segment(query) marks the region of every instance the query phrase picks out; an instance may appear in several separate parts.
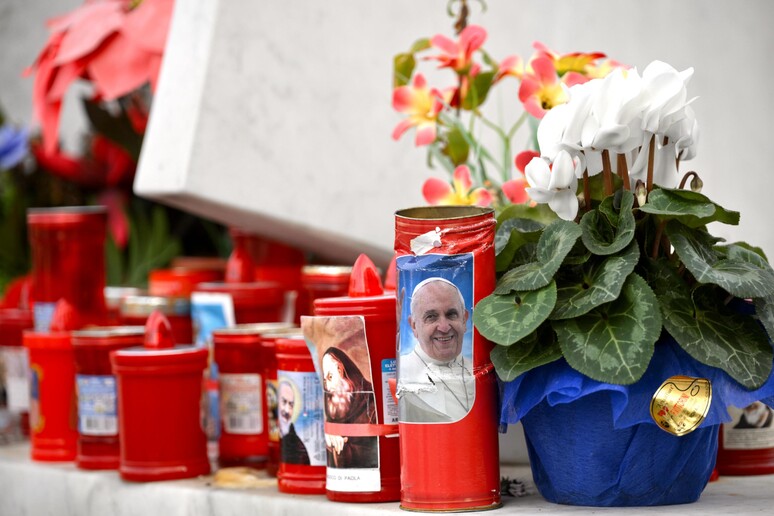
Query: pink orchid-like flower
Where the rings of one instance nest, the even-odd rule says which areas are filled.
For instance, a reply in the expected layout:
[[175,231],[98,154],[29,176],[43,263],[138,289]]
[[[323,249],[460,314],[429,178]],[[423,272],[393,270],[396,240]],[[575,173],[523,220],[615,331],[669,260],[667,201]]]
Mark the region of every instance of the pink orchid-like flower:
[[526,167],[533,158],[540,157],[540,153],[532,150],[525,150],[516,155],[514,161],[517,171],[514,178],[505,182],[501,185],[501,189],[506,198],[512,203],[517,204],[525,204],[523,203],[535,204],[531,199],[526,190],[529,186],[525,174]]
[[585,70],[585,74],[589,79],[604,78],[617,69],[622,69],[627,70],[631,68],[630,66],[611,59],[607,59],[598,63],[590,63]]
[[560,54],[550,49],[541,42],[534,42],[533,45],[536,51],[535,58],[540,57],[546,57],[552,60],[555,70],[559,76],[563,76],[567,73],[571,72],[586,75],[587,69],[590,66],[597,60],[606,57],[606,54],[598,52],[587,53],[579,52],[574,52],[566,54]]
[[438,90],[429,88],[423,75],[418,73],[414,78],[412,84],[398,87],[393,92],[393,107],[396,111],[407,114],[408,118],[401,121],[394,129],[392,135],[393,139],[398,140],[410,127],[416,127],[416,133],[415,142],[416,146],[428,145],[434,141],[436,137],[438,115],[444,106],[442,94]]
[[466,205],[489,206],[492,201],[492,194],[485,188],[481,187],[471,190],[472,184],[470,169],[465,165],[460,165],[454,170],[452,186],[447,182],[437,178],[430,178],[424,183],[422,191],[423,195],[428,203],[432,205]]
[[529,186],[529,185],[524,174],[518,173],[517,176],[512,179],[505,182],[501,185],[501,189],[506,198],[513,204],[520,204],[529,203],[531,200],[526,190]]
[[486,30],[482,27],[475,25],[469,25],[460,33],[458,43],[445,36],[440,34],[433,36],[430,41],[432,46],[442,51],[441,55],[427,57],[439,61],[439,68],[450,68],[456,71],[459,75],[467,74],[473,64],[472,59],[473,53],[481,47],[485,41],[487,36]]
[[513,55],[505,58],[499,63],[497,73],[493,82],[497,82],[503,78],[510,76],[521,79],[524,73],[524,63],[521,57],[517,55]]
[[538,57],[530,62],[529,71],[524,74],[519,90],[519,99],[523,103],[525,110],[538,119],[542,119],[546,112],[554,107],[567,101],[568,96],[557,73],[552,60],[546,57]]
[[33,109],[35,117],[41,125],[43,142],[47,152],[53,152],[57,146],[61,108],[64,95],[75,80],[83,78],[91,82],[96,96],[108,101],[124,96],[146,84],[155,89],[162,60],[174,0],[104,0],[85,2],[82,6],[67,14],[49,21],[50,37],[37,59],[25,73],[35,75],[33,87]]
[[526,167],[532,159],[536,157],[540,157],[540,152],[532,150],[524,150],[515,156],[514,163],[518,171],[524,174],[526,170]]

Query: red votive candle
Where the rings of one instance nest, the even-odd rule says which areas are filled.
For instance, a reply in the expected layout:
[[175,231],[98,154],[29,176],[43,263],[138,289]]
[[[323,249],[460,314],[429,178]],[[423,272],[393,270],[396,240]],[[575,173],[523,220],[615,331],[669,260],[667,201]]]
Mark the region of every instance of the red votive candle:
[[261,334],[291,328],[290,323],[258,323],[250,325],[240,325],[213,331],[214,359],[218,367],[219,373],[220,422],[221,428],[218,441],[218,458],[220,466],[248,466],[258,469],[266,467],[268,455],[268,426],[266,406],[266,385],[262,361]]
[[162,312],[171,324],[175,343],[183,344],[193,344],[193,326],[191,318],[191,303],[188,297],[157,296],[151,295],[130,295],[122,298],[120,302],[120,321],[122,325],[132,326],[137,325],[144,326],[150,314],[155,310]]
[[14,308],[0,308],[0,366],[4,371],[2,388],[5,394],[5,406],[0,402],[0,415],[4,415],[5,426],[0,423],[0,433],[5,440],[19,440],[24,436],[29,435],[29,362],[28,353],[23,344],[23,331],[33,328],[33,317],[31,311]]
[[174,344],[171,326],[161,312],[152,312],[146,325],[144,346],[113,351],[109,354],[113,372],[116,376],[118,389],[118,413],[120,440],[119,474],[124,480],[139,481],[168,480],[193,477],[210,473],[210,466],[207,450],[207,439],[201,423],[201,406],[204,371],[208,361],[208,349]]
[[774,473],[774,410],[759,401],[741,409],[734,407],[729,407],[728,411],[732,418],[730,422],[722,424],[719,433],[719,443],[716,469],[720,475],[760,475]]
[[300,296],[303,303],[302,307],[301,316],[314,314],[314,304],[315,300],[322,298],[347,296],[350,278],[352,270],[352,266],[322,265],[308,265],[303,267],[302,271],[301,280],[302,288]]
[[276,341],[281,338],[301,338],[303,335],[300,328],[290,328],[290,329],[268,332],[261,335],[261,356],[262,374],[264,379],[266,400],[264,407],[265,422],[267,420],[268,458],[266,465],[267,473],[271,476],[276,476],[279,468],[280,456],[280,433],[278,421],[278,399],[277,395],[278,385],[276,351]]
[[55,303],[62,298],[68,301],[79,315],[81,324],[105,324],[107,315],[104,296],[105,278],[104,246],[106,234],[106,208],[102,206],[81,206],[58,208],[33,208],[28,210],[27,219],[32,259],[32,285],[35,326],[36,331],[48,331]]
[[96,328],[72,332],[71,338],[75,357],[76,387],[78,403],[78,437],[76,465],[84,469],[118,469],[120,455],[116,379],[112,372],[109,353],[115,350],[142,345],[144,337],[144,326],[124,326]]
[[492,346],[472,325],[473,308],[477,302],[491,293],[495,285],[494,231],[496,223],[492,210],[487,208],[454,206],[434,206],[397,211],[395,219],[395,247],[398,276],[397,293],[400,312],[398,323],[397,391],[399,410],[401,466],[401,507],[408,510],[425,511],[448,511],[492,509],[500,506],[500,486],[498,440],[498,389],[493,367],[489,357]]
[[306,338],[314,347],[317,370],[321,374],[324,397],[325,431],[327,454],[327,470],[326,493],[329,500],[345,502],[377,502],[396,501],[400,499],[400,472],[397,406],[388,386],[396,377],[395,343],[396,327],[396,298],[393,292],[385,295],[376,267],[366,255],[360,255],[354,266],[348,288],[348,296],[317,299],[314,305],[314,317],[302,317],[302,325]]
[[208,282],[216,282],[223,281],[225,261],[220,269],[212,269],[180,266],[167,269],[157,269],[150,271],[148,279],[148,294],[155,296],[182,297],[190,297],[191,293],[196,290],[197,284]]
[[296,338],[280,338],[276,340],[278,422],[280,434],[280,458],[277,476],[279,491],[285,493],[308,494],[325,494],[326,472],[326,457],[321,385],[314,368],[314,364],[305,340],[301,337]]

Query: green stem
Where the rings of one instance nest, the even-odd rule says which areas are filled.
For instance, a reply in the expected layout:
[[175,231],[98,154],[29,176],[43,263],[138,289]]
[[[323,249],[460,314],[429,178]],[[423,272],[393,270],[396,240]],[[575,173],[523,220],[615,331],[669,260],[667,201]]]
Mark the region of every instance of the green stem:
[[522,126],[529,116],[528,112],[524,111],[518,120],[514,124],[508,132],[507,137],[510,141],[515,135],[516,131]]

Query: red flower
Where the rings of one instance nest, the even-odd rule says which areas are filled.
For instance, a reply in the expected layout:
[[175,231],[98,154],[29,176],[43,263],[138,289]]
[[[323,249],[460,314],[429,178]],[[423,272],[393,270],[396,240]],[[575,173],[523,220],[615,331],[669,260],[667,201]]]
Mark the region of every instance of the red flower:
[[41,126],[45,151],[50,154],[57,148],[58,126],[62,100],[69,86],[78,78],[90,80],[97,96],[106,100],[114,100],[131,92],[148,83],[155,89],[164,49],[174,0],[145,0],[140,2],[125,0],[100,0],[87,2],[68,14],[49,21],[50,37],[36,61],[26,72],[35,74],[33,89],[33,112]]

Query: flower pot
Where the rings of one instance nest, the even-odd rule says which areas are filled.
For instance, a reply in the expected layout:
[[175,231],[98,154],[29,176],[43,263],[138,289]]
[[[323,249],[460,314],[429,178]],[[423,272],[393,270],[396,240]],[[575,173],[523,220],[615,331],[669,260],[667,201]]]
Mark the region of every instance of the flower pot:
[[[631,385],[617,385],[595,381],[574,370],[563,359],[535,368],[502,385],[501,424],[522,423],[534,480],[540,493],[549,501],[562,504],[596,506],[646,506],[690,503],[697,500],[709,479],[715,464],[720,425],[730,420],[727,407],[743,407],[758,399],[770,405],[774,402],[774,374],[758,390],[748,391],[721,370],[701,364],[686,353],[666,334],[662,334],[647,370],[641,379]],[[678,375],[707,379],[711,385],[711,401],[705,418],[695,430],[679,437],[662,430],[651,417],[650,404],[652,398],[665,380]]]
[[610,392],[601,391],[571,402],[551,406],[544,400],[532,409],[522,420],[534,480],[542,496],[550,502],[573,505],[606,506],[645,506],[690,503],[698,499],[710,478],[715,463],[719,425],[703,426],[691,433],[680,437],[667,433],[653,424],[643,423],[620,429],[614,428]]

